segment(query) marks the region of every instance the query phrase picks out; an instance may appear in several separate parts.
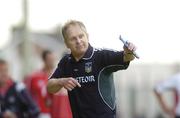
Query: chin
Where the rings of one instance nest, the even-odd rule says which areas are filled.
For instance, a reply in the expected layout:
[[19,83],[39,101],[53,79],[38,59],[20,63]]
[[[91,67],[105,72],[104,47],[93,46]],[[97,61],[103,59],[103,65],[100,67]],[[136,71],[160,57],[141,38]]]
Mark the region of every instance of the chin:
[[83,50],[79,50],[78,53],[81,54],[85,53],[87,51]]

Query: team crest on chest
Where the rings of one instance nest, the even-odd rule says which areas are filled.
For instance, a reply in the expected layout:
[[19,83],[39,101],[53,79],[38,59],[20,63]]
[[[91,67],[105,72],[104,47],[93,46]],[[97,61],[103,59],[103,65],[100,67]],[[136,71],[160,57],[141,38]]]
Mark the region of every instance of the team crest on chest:
[[85,63],[85,72],[88,73],[92,72],[92,62],[89,62]]

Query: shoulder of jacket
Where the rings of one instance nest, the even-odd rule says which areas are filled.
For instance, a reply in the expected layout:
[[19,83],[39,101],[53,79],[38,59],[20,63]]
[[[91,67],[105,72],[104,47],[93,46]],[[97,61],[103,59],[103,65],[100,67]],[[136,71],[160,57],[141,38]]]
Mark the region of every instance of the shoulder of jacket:
[[22,82],[17,82],[15,86],[16,91],[19,92],[20,92],[26,88],[25,84]]

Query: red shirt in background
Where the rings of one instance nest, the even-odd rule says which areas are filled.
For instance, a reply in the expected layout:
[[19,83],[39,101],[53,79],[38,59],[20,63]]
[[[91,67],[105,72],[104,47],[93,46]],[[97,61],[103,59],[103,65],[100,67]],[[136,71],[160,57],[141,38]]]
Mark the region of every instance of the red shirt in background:
[[[48,80],[48,75],[42,70],[37,72],[36,72],[32,74],[25,79],[25,82],[33,98],[37,103],[40,108],[41,112],[44,113],[50,113],[52,118],[72,118],[72,114],[68,97],[67,92],[65,89],[61,89],[63,90],[54,95],[48,93],[46,87]],[[47,105],[45,104],[49,104],[49,106]]]
[[47,91],[46,87],[48,79],[48,75],[42,70],[38,71],[30,75],[25,79],[25,84],[26,82],[27,87],[31,94],[33,98],[36,102],[40,109],[41,113],[50,113],[50,108],[51,96]]

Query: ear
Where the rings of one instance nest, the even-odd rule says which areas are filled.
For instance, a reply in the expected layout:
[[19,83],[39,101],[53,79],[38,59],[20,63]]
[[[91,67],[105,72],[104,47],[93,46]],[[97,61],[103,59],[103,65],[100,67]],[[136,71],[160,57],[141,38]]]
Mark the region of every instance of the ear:
[[67,48],[69,48],[69,46],[66,40],[64,41]]

